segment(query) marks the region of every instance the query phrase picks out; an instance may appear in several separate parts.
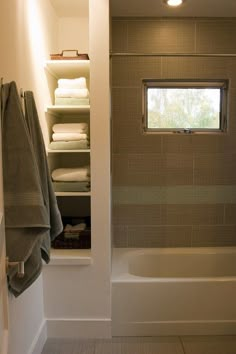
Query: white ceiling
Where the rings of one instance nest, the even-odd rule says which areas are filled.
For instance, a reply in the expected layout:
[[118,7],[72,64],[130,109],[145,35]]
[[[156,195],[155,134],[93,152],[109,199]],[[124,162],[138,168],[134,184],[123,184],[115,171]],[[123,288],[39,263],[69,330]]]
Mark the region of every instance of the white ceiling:
[[165,5],[162,0],[110,0],[111,8],[111,12],[112,16],[134,16],[163,17],[205,17],[236,17],[236,0],[186,0],[184,4],[178,8],[171,8]]
[[[134,17],[132,16],[141,17],[192,17],[236,17],[236,0],[186,0],[183,5],[178,8],[171,8],[165,5],[162,0],[110,0],[111,15],[115,17]],[[77,16],[84,17],[88,16],[88,6],[89,0],[50,0],[59,17],[72,17]],[[99,0],[97,0],[99,6]]]

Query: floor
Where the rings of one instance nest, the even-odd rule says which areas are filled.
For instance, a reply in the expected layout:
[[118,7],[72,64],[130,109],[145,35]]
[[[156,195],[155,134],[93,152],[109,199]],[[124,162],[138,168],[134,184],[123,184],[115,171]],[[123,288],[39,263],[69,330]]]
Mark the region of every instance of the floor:
[[236,354],[236,336],[185,336],[181,337],[115,337],[111,340],[94,340],[52,339],[48,339],[43,350],[42,354]]

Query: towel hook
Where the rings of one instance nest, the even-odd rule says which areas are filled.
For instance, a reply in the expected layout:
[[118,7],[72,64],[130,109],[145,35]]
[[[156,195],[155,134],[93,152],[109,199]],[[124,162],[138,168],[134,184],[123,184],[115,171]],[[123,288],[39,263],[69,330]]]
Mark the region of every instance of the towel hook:
[[26,97],[24,95],[24,92],[22,88],[20,88],[20,97],[22,98]]
[[13,267],[17,267],[17,275],[19,278],[23,278],[25,273],[24,272],[24,262],[22,261],[14,262],[10,262],[7,256],[6,259],[6,272],[8,273],[9,268]]

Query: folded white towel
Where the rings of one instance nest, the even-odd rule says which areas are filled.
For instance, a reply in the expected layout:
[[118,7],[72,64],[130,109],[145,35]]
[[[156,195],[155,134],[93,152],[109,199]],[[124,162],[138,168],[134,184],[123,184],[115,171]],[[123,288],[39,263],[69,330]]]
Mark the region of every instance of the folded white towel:
[[86,140],[88,137],[89,136],[85,133],[53,133],[52,136],[53,141],[75,141]]
[[87,133],[88,131],[88,124],[86,123],[62,123],[60,124],[54,124],[52,128],[53,132],[56,133]]
[[58,86],[59,88],[72,89],[86,89],[87,87],[86,78],[84,77],[79,77],[81,78],[69,79],[59,79],[58,82]]
[[65,229],[64,227],[64,231],[68,232],[72,232],[85,230],[86,226],[86,224],[84,223],[80,223],[75,225],[66,224]]
[[88,166],[83,166],[85,167],[71,168],[61,168],[57,169],[52,172],[52,179],[55,181],[74,182],[79,181],[89,181],[90,179],[90,167]]
[[60,98],[88,98],[89,96],[89,92],[87,88],[81,89],[72,89],[56,88],[55,93],[55,97]]

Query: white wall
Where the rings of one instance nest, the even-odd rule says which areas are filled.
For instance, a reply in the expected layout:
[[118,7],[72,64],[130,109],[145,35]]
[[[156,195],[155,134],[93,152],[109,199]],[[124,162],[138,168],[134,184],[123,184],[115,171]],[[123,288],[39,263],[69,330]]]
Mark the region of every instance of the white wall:
[[59,52],[66,49],[78,49],[80,53],[89,53],[89,27],[88,18],[84,17],[66,17],[59,19]]
[[16,299],[10,295],[9,298],[9,319],[10,325],[9,348],[9,354],[31,354],[35,347],[38,341],[41,341],[41,346],[43,345],[46,339],[46,325],[44,317],[42,286],[42,277],[40,276],[35,283],[20,296]]
[[[0,61],[0,76],[4,78],[4,82],[8,82],[12,80],[16,81],[18,88],[22,88],[25,90],[33,90],[41,121],[45,121],[44,112],[45,100],[49,99],[47,96],[47,84],[43,66],[44,60],[49,57],[49,53],[58,50],[57,36],[58,30],[57,18],[48,0],[5,0],[0,2],[0,46],[1,50]],[[26,354],[30,353],[40,333],[47,334],[42,331],[44,327],[43,294],[42,282],[42,276],[24,293],[17,299],[11,296],[9,300],[10,333],[9,354]]]

